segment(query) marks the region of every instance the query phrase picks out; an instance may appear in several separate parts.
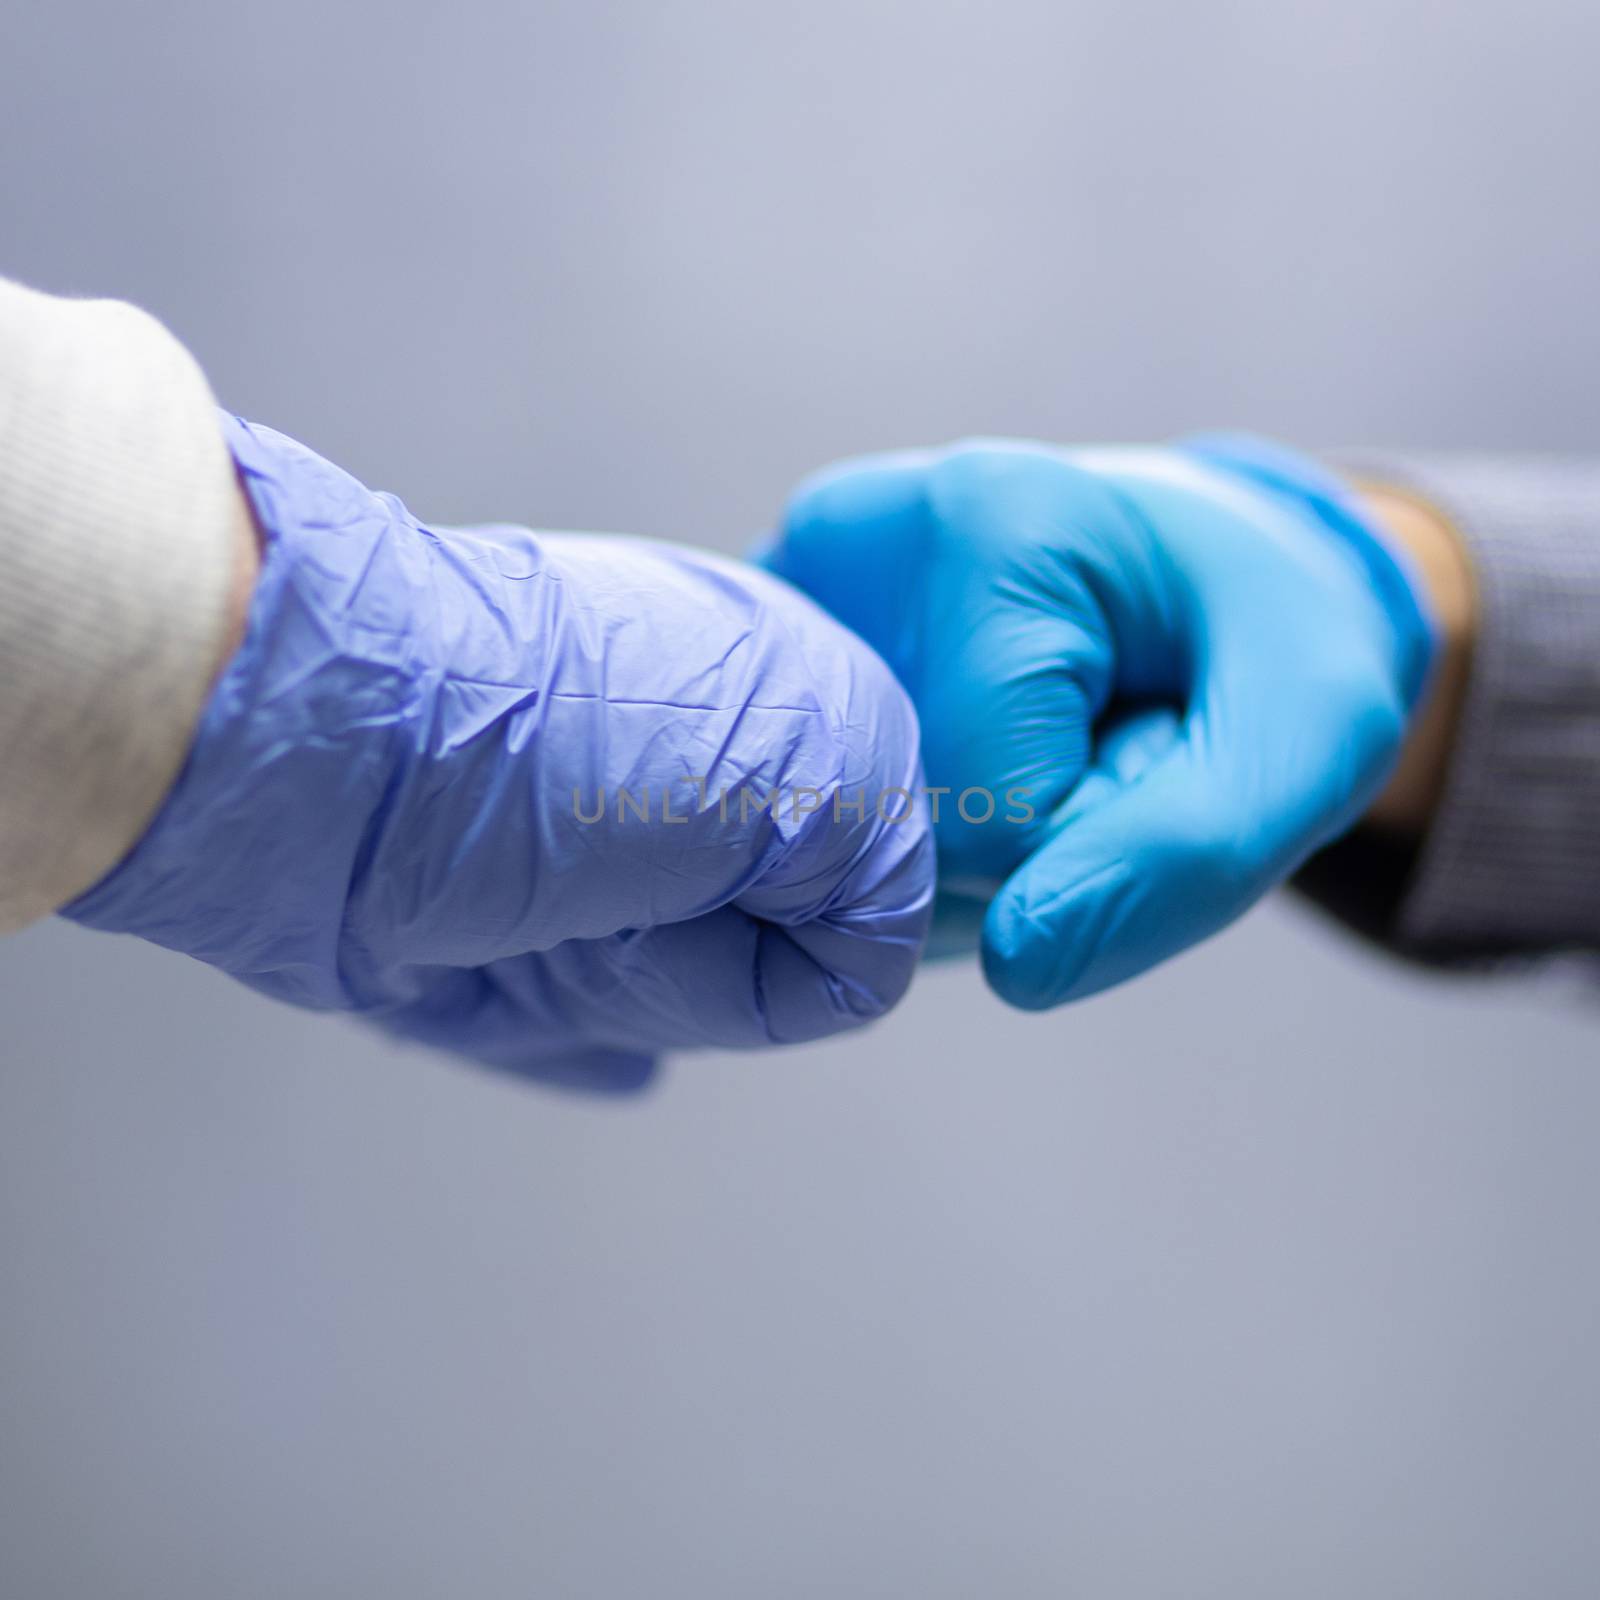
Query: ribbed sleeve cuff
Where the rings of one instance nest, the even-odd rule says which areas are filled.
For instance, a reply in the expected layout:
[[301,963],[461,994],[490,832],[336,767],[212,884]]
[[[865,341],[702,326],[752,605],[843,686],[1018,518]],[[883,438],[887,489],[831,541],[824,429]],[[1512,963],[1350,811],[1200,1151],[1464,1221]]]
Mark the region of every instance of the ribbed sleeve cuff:
[[1338,846],[1308,870],[1305,885],[1315,897],[1402,952],[1437,961],[1600,947],[1600,462],[1362,455],[1354,464],[1367,477],[1412,489],[1446,513],[1470,547],[1479,585],[1480,630],[1446,787],[1427,836],[1408,863],[1369,838]]
[[154,319],[123,303],[59,300],[0,280],[0,934],[47,913],[96,881],[117,862],[148,824],[184,758],[224,638],[237,501],[232,468],[206,379],[181,345]]

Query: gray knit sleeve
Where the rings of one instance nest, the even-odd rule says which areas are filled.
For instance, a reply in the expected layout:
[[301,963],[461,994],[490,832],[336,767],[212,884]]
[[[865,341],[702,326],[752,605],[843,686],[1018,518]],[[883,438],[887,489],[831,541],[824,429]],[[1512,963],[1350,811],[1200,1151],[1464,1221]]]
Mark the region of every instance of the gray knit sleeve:
[[1359,834],[1323,853],[1302,872],[1299,886],[1345,920],[1403,954],[1443,962],[1568,950],[1600,951],[1600,461],[1364,455],[1342,461],[1368,477],[1413,489],[1447,514],[1470,546],[1480,589],[1480,631],[1446,788],[1428,834],[1413,853]]

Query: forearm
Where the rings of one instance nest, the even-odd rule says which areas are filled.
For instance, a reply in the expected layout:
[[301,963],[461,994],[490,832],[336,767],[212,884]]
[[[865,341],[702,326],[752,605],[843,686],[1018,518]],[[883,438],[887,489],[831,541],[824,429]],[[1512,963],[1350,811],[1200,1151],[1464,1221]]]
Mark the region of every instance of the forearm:
[[205,380],[180,344],[146,314],[113,302],[67,302],[0,281],[0,751],[0,933],[48,913],[108,871],[142,832],[182,764],[206,689],[241,632],[253,571],[254,537]]

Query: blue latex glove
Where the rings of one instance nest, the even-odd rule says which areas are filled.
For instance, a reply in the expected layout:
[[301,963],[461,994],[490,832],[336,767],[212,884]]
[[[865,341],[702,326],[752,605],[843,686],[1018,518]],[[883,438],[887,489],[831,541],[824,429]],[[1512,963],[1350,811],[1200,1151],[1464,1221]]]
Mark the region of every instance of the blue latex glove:
[[881,660],[802,595],[757,569],[677,545],[604,536],[431,528],[288,438],[226,418],[228,438],[265,542],[245,643],[213,689],[183,773],[145,837],[110,875],[67,910],[93,927],[135,933],[217,965],[264,992],[307,1006],[358,1011],[397,1033],[533,1076],[595,1087],[633,1087],[664,1046],[748,1046],[817,1038],[882,1014],[905,990],[924,939],[932,900],[933,850],[923,814],[885,823],[873,796],[920,782],[915,714]]
[[976,796],[961,813],[947,797],[935,825],[941,866],[937,943],[980,942],[987,979],[1006,1000],[1033,1009],[1088,995],[1136,974],[1220,929],[1362,814],[1389,773],[1434,654],[1433,629],[1412,582],[1336,481],[1310,461],[1259,441],[1220,438],[1175,449],[1062,450],[1022,444],[986,443],[844,463],[802,485],[765,560],[876,646],[909,690],[920,714],[929,785],[1030,793],[1032,817]]

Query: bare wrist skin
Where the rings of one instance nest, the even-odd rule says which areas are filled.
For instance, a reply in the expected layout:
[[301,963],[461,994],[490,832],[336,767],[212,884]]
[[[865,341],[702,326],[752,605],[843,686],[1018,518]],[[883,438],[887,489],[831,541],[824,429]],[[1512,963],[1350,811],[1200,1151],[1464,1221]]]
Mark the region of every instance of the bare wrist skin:
[[260,565],[260,535],[248,497],[241,485],[236,488],[231,517],[232,573],[228,595],[226,626],[212,678],[213,684],[242,644]]
[[1367,815],[1367,823],[1392,834],[1420,836],[1427,828],[1444,787],[1468,680],[1478,619],[1476,583],[1466,545],[1441,511],[1412,492],[1386,484],[1358,483],[1360,499],[1381,529],[1406,551],[1425,584],[1440,631],[1439,657],[1430,683],[1414,714],[1408,736],[1392,778]]

